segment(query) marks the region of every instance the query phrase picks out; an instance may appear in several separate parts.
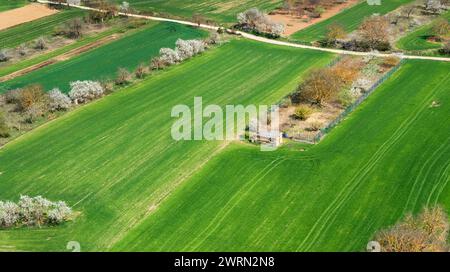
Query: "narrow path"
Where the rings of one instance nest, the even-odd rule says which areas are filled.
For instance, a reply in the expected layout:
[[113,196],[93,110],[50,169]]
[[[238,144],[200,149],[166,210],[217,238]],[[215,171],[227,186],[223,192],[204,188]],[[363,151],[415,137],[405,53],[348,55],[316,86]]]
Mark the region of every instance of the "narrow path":
[[[450,62],[450,58],[408,55],[393,53],[389,54],[372,52],[358,52],[345,50],[326,48],[316,47],[275,40],[262,37],[240,31],[236,31],[236,35],[237,34],[245,38],[265,43],[277,45],[284,46],[307,49],[326,52],[337,54],[349,55],[364,56],[386,57],[393,56],[398,57],[402,59],[409,59],[426,60],[439,61]],[[220,27],[203,24],[197,25],[199,24],[187,21],[142,15],[127,13],[118,12],[119,15],[150,20],[166,22],[170,22],[193,26],[198,26],[202,28],[213,30],[218,30]],[[74,7],[86,10],[91,10],[103,12],[101,11],[103,10],[83,6],[75,5],[70,5],[70,7]],[[53,4],[57,5],[58,3],[52,1],[40,0],[36,0],[40,3],[45,4]]]

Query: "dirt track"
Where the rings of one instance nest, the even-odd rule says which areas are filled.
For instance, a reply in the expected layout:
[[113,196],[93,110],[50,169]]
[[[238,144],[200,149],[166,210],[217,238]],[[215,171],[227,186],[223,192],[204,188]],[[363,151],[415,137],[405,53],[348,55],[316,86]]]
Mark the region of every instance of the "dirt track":
[[12,27],[17,25],[35,20],[44,17],[54,14],[58,12],[57,10],[48,8],[46,5],[36,4],[29,4],[29,5],[19,8],[6,11],[0,13],[0,30]]

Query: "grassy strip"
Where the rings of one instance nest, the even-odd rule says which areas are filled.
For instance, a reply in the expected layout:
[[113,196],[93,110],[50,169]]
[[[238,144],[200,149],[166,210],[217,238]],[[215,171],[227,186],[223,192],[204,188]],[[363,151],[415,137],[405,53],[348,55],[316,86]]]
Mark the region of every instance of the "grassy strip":
[[32,41],[38,37],[53,34],[55,27],[67,21],[76,17],[80,17],[84,15],[85,11],[78,9],[68,9],[59,12],[53,15],[29,22],[10,28],[0,31],[0,48],[11,48],[19,45],[25,43]]
[[28,3],[28,1],[26,0],[0,0],[0,12],[4,11],[21,7]]
[[414,1],[412,0],[392,0],[388,1],[382,1],[382,5],[369,5],[368,1],[364,1],[352,7],[347,9],[328,19],[313,25],[291,35],[292,38],[303,42],[311,42],[324,39],[329,26],[336,23],[342,26],[349,33],[357,29],[364,19],[365,18],[374,14],[385,14],[394,10],[402,5]]
[[24,60],[5,67],[0,67],[0,77],[4,76],[28,67],[45,61],[68,52],[72,50],[89,44],[97,41],[112,34],[122,32],[124,29],[124,27],[118,26],[109,29],[100,33],[94,35],[90,35],[82,38],[73,43],[57,49],[45,54],[39,55],[33,58]]

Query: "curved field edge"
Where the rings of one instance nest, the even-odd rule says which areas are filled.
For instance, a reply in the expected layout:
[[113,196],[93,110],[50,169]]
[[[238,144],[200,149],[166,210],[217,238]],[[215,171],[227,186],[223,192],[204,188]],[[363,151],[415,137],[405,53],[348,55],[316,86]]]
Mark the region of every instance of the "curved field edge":
[[381,5],[369,5],[368,1],[364,1],[343,11],[328,19],[301,30],[291,35],[291,38],[305,42],[311,42],[320,40],[326,37],[327,27],[335,23],[340,25],[349,33],[357,29],[363,20],[367,17],[373,14],[385,14],[390,12],[405,4],[414,1],[412,0],[392,0],[388,1],[382,1]]
[[[450,64],[420,61],[408,61],[354,112],[319,144],[304,152],[292,148],[271,152],[261,152],[256,148],[237,144],[230,147],[216,157],[191,179],[178,188],[157,210],[113,247],[113,251],[362,251],[375,232],[394,223],[407,212],[416,212],[426,205],[440,204],[450,210],[449,186],[450,176],[450,122],[448,118],[450,111]],[[441,106],[431,107],[433,101],[439,101]]]
[[20,194],[42,195],[51,199],[67,201],[75,210],[81,212],[79,217],[63,226],[52,228],[0,230],[0,250],[53,251],[65,251],[68,240],[80,242],[82,251],[102,251],[107,250],[126,235],[128,231],[157,209],[161,201],[188,178],[198,168],[223,149],[223,143],[199,141],[185,142],[174,142],[169,134],[173,120],[170,116],[171,108],[178,104],[192,105],[194,96],[202,96],[205,104],[215,103],[222,106],[227,104],[274,103],[292,91],[303,74],[315,66],[324,66],[336,56],[318,52],[259,44],[251,41],[234,40],[182,64],[170,68],[139,83],[72,112],[6,145],[0,152],[0,199],[16,200]]
[[[397,41],[396,46],[400,49],[411,51],[435,49],[442,47],[442,44],[430,42],[426,39],[431,35],[432,31],[433,25],[436,20],[435,19],[432,23],[425,25],[410,33],[403,37]],[[445,19],[450,20],[450,11],[445,14],[439,17]]]

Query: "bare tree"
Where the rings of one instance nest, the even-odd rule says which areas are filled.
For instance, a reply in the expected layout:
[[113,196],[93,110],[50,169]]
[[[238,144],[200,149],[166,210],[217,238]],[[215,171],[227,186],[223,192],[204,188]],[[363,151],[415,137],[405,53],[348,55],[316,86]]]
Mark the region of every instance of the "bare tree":
[[380,16],[373,16],[364,20],[359,29],[360,34],[363,40],[369,44],[373,48],[382,43],[388,43],[388,30],[389,24],[388,20],[384,17]]

